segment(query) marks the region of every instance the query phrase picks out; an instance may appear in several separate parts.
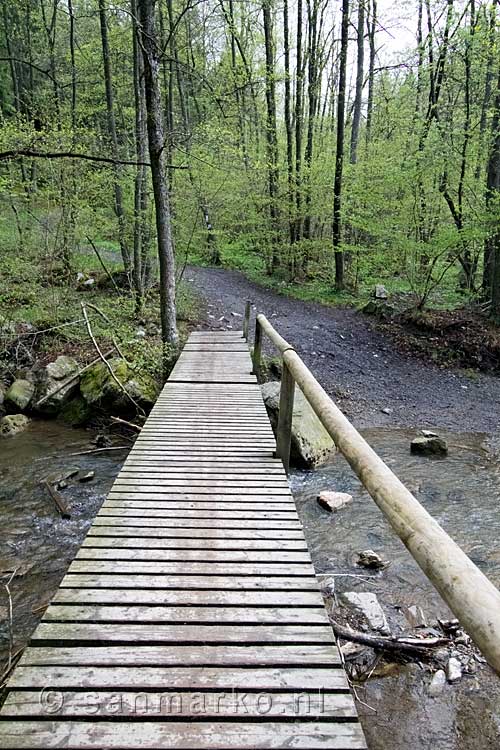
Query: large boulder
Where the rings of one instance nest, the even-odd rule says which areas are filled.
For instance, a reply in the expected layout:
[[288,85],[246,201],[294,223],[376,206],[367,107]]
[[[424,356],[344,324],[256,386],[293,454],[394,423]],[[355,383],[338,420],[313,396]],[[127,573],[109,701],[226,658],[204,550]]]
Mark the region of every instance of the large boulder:
[[[300,468],[314,468],[325,462],[335,450],[335,444],[309,405],[299,388],[295,388],[292,428],[291,453],[291,463]],[[280,382],[268,382],[261,386],[262,394],[273,428],[277,427],[279,408]]]
[[58,415],[58,419],[71,426],[76,427],[84,425],[89,421],[92,415],[92,408],[79,393],[73,399],[63,404]]
[[437,435],[430,433],[414,438],[411,442],[410,449],[412,454],[430,456],[446,456],[448,452],[447,442],[442,438]]
[[[96,364],[83,373],[80,380],[80,391],[83,398],[89,406],[110,409],[119,412],[129,413],[134,411],[133,403],[113,377],[105,363],[101,362]],[[133,400],[143,408],[148,409],[155,403],[159,390],[156,382],[150,375],[132,370],[126,361],[117,357],[108,361],[116,378]]]
[[31,381],[24,379],[16,379],[8,389],[5,395],[5,403],[9,410],[23,411],[28,408],[35,392],[35,386]]
[[41,372],[39,382],[37,389],[37,397],[35,406],[36,410],[49,415],[59,413],[62,407],[78,392],[79,384],[77,376],[79,369],[77,361],[71,357],[64,355],[60,355],[55,361],[48,364]]
[[30,420],[24,414],[14,414],[3,417],[0,421],[0,437],[11,437],[25,430],[28,425]]

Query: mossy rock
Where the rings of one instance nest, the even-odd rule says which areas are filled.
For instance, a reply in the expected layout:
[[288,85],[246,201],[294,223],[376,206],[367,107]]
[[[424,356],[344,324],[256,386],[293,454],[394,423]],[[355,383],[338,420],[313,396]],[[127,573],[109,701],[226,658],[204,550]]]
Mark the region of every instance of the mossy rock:
[[88,422],[92,414],[92,408],[85,400],[82,396],[79,395],[64,405],[59,414],[59,419],[64,422],[64,423],[74,427],[82,426]]
[[[80,392],[87,405],[107,409],[112,409],[119,412],[133,412],[134,408],[131,400],[112,376],[104,362],[99,362],[82,374],[80,382]],[[153,406],[157,398],[159,390],[156,382],[150,375],[132,370],[126,361],[122,359],[114,358],[108,362],[117,380],[122,384],[125,390],[136,403],[143,408],[147,409]]]
[[7,406],[14,407],[18,410],[23,411],[28,407],[33,397],[35,390],[34,384],[28,380],[22,379],[17,379],[12,384],[5,394],[5,402]]
[[26,429],[30,421],[24,414],[14,414],[3,417],[0,421],[0,437],[12,437]]

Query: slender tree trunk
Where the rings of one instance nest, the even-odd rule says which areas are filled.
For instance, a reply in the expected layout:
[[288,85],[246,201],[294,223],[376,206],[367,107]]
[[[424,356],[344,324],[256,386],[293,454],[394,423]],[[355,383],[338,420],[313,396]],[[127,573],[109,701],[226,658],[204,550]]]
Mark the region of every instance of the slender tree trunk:
[[500,74],[499,72],[494,104],[494,111],[491,124],[492,143],[487,168],[487,179],[486,202],[489,211],[495,211],[496,215],[491,232],[485,243],[484,254],[483,286],[486,293],[491,294],[492,302],[492,314],[496,319],[500,318],[500,231],[498,219],[498,207],[500,200]]
[[290,66],[289,27],[289,17],[288,0],[284,0],[283,17],[284,40],[285,90],[284,110],[287,148],[287,166],[288,186],[289,228],[290,244],[294,243],[294,223],[293,216],[294,194],[294,175],[293,152],[293,136],[291,112],[291,89]]
[[369,60],[368,83],[367,120],[366,118],[366,142],[369,143],[371,138],[373,114],[374,88],[374,78],[376,51],[375,40],[377,20],[377,0],[372,0],[371,5],[371,16],[369,20],[368,30],[369,44]]
[[365,15],[365,0],[358,0],[357,46],[357,60],[355,92],[350,148],[350,164],[356,164],[357,160],[357,152],[361,120],[362,104],[362,96],[364,80],[364,37]]
[[262,5],[264,26],[266,68],[266,109],[267,113],[266,124],[266,135],[268,170],[269,211],[271,226],[271,254],[268,265],[268,271],[273,272],[279,263],[278,246],[279,229],[278,225],[279,213],[277,202],[278,194],[278,144],[277,140],[275,83],[273,30],[271,0],[264,0]]
[[297,0],[296,54],[296,79],[295,102],[295,191],[296,213],[294,236],[295,241],[300,240],[302,233],[302,188],[301,184],[302,152],[303,110],[302,98],[303,96],[303,74],[304,64],[302,54],[302,0]]
[[[318,0],[307,0],[308,22],[308,111],[306,144],[304,157],[305,169],[305,210],[303,230],[304,239],[311,239],[311,170],[314,146],[314,133],[318,94]],[[307,273],[309,258],[307,249],[303,259],[303,270]]]
[[338,291],[344,289],[344,259],[341,246],[342,236],[341,206],[342,202],[342,181],[344,150],[346,83],[349,21],[349,0],[342,0],[341,46],[340,55],[339,84],[337,102],[337,119],[336,152],[334,186],[333,220],[332,225],[332,240],[335,263],[335,285]]
[[175,264],[171,222],[170,202],[167,169],[165,161],[165,138],[160,87],[160,66],[159,61],[160,51],[157,44],[155,16],[155,0],[138,0],[137,5],[141,46],[143,57],[145,84],[148,140],[155,207],[160,278],[160,294],[162,337],[164,344],[177,343],[178,339],[176,320],[175,291]]
[[142,165],[147,161],[147,137],[143,58],[138,44],[137,5],[136,0],[132,0],[131,6],[132,10],[133,60],[135,115],[135,133],[136,155],[138,163],[134,185],[134,232],[133,265],[133,278],[136,303],[136,315],[139,316],[142,312],[144,296],[144,262],[147,249],[147,215],[147,188],[146,167]]
[[[115,115],[111,59],[107,28],[105,0],[99,0],[99,11],[101,38],[103,58],[103,67],[106,98],[108,131],[113,159],[119,160],[119,151]],[[118,221],[119,233],[119,240],[124,269],[128,275],[131,270],[131,262],[130,255],[126,240],[126,226],[121,183],[122,170],[119,164],[114,165],[114,191],[115,213]]]

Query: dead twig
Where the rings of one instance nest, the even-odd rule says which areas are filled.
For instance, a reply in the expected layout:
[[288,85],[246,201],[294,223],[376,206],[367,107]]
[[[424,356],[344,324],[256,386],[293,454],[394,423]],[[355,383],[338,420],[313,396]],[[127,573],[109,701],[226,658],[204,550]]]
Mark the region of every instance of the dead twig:
[[118,417],[112,416],[110,418],[112,422],[123,425],[139,433],[141,432],[142,428],[141,426],[131,422]]
[[113,369],[104,356],[93,334],[87,312],[85,303],[83,301],[81,305],[86,324],[87,329],[92,342],[97,352],[107,368],[111,376],[121,390],[133,405],[135,409],[145,417],[146,415],[142,408],[135,400],[126,389],[125,387],[117,377]]
[[342,625],[330,617],[330,621],[336,636],[348,641],[368,646],[376,650],[384,650],[394,652],[402,652],[421,656],[430,649],[447,645],[451,642],[446,638],[434,637],[421,639],[408,637],[388,637],[376,636],[356,631],[347,626]]
[[125,450],[129,450],[131,446],[127,445],[125,446],[117,446],[100,448],[83,451],[79,452],[75,452],[67,454],[68,456],[73,457],[79,456],[96,454],[104,452]]
[[10,575],[6,583],[3,583],[7,596],[8,602],[8,614],[7,618],[9,641],[9,648],[6,668],[3,674],[8,674],[12,668],[13,656],[13,606],[12,597],[10,589],[10,585],[17,574],[17,568],[15,568]]
[[117,294],[121,296],[122,294],[121,290],[119,289],[113,276],[110,272],[105,264],[99,251],[92,239],[87,235],[87,239],[89,242],[94,252],[98,259],[101,266],[111,282]]
[[[94,304],[87,301],[85,306],[92,309],[102,317],[112,329],[113,326],[111,321],[107,315],[99,308]],[[127,359],[118,345],[114,337],[112,337],[112,341],[115,348],[121,358],[127,361]]]

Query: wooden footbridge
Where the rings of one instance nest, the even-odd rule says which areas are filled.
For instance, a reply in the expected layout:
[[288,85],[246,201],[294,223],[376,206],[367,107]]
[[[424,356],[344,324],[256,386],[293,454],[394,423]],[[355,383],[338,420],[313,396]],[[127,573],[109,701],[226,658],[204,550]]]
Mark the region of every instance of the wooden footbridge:
[[[288,465],[294,390],[297,385],[398,536],[475,641],[490,664],[500,675],[500,593],[409,492],[340,412],[292,348],[261,314],[257,316],[252,363],[244,337],[238,332],[193,333],[88,534],[7,685],[7,697],[0,714],[0,747],[4,750],[42,750],[46,748],[140,750],[253,750],[265,749],[340,750],[367,748],[317,583],[284,468]],[[259,370],[263,336],[267,335],[282,354],[283,371],[276,444],[254,373]],[[247,304],[244,334],[248,333],[249,308]]]
[[0,748],[83,748],[215,750],[274,748],[331,749],[366,748],[364,739],[281,461],[274,457],[276,445],[242,332],[193,333],[97,517],[8,683],[8,694],[0,715]]

